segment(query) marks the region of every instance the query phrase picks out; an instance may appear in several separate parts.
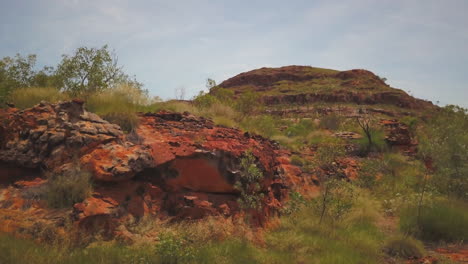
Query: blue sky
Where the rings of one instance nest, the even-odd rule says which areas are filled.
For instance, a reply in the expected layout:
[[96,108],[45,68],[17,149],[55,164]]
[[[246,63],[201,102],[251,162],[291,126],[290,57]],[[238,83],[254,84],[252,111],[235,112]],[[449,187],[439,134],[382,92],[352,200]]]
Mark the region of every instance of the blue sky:
[[363,68],[387,78],[390,85],[410,92],[414,96],[446,104],[457,104],[468,108],[468,0],[373,0],[313,1],[239,0],[235,1],[193,0],[180,1],[94,0],[0,0],[0,57],[31,53],[38,54],[38,65],[56,65],[60,60],[61,54],[70,54],[79,46],[99,47],[106,44],[116,51],[120,63],[128,74],[135,75],[153,95],[158,95],[166,99],[174,97],[176,88],[185,87],[188,98],[205,88],[205,78],[214,78],[218,83],[241,72],[265,66],[306,65],[343,70]]

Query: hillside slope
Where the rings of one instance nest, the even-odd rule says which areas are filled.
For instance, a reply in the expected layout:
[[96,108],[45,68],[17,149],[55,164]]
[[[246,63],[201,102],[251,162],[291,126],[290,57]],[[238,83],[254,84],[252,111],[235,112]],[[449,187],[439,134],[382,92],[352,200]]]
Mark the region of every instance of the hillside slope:
[[393,88],[386,84],[382,78],[367,70],[357,69],[345,71],[340,71],[318,68],[307,66],[287,66],[278,68],[262,68],[242,73],[224,81],[219,86],[233,91],[237,94],[241,94],[249,91],[261,93],[262,102],[267,105],[290,104],[294,104],[301,105],[320,102],[331,103],[348,103],[362,105],[374,105],[379,104],[395,106],[408,109],[425,109],[432,108],[433,104],[430,102],[414,98],[401,90]]

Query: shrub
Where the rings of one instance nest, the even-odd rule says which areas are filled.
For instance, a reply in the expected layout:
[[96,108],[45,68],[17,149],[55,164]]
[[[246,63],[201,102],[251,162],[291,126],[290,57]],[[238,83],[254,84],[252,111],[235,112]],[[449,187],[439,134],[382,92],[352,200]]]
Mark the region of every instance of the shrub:
[[237,111],[238,111],[244,115],[247,115],[252,113],[257,109],[259,104],[258,103],[259,98],[258,95],[251,91],[242,94],[236,101],[235,107]]
[[421,242],[410,237],[396,237],[398,238],[393,238],[388,241],[384,247],[384,251],[388,254],[395,257],[406,258],[414,257],[419,258],[424,257],[425,251],[423,245]]
[[240,177],[236,182],[234,187],[240,192],[240,198],[237,200],[240,206],[245,209],[260,209],[261,205],[261,201],[263,197],[263,193],[260,192],[261,188],[260,186],[260,182],[263,178],[263,173],[257,166],[255,162],[256,160],[255,156],[253,155],[251,151],[247,151],[243,158],[241,159],[240,164]]
[[37,104],[42,101],[46,101],[52,103],[60,101],[68,100],[69,96],[65,93],[60,92],[58,89],[50,87],[30,87],[24,88],[17,89],[11,92],[9,96],[9,100],[17,107],[22,109],[31,107]]
[[454,201],[437,201],[431,205],[420,208],[420,214],[418,220],[418,208],[414,206],[409,207],[403,210],[400,217],[400,229],[406,233],[412,234],[424,240],[433,241],[468,241],[468,207],[465,203]]
[[272,116],[266,115],[261,116],[252,118],[245,118],[241,124],[242,129],[246,131],[252,132],[263,136],[269,138],[273,136],[276,132],[276,120]]
[[159,241],[156,250],[157,255],[160,262],[161,263],[169,264],[186,263],[190,262],[195,256],[194,252],[194,248],[190,245],[188,241],[181,237],[180,237],[173,233],[167,232],[163,232],[158,235]]
[[211,107],[217,100],[216,97],[213,96],[209,94],[206,94],[202,91],[200,91],[199,95],[194,98],[193,101],[194,105],[197,107],[202,109]]
[[385,139],[385,135],[383,131],[373,129],[369,131],[370,136],[372,140],[372,145],[368,145],[370,144],[365,134],[363,132],[363,137],[358,140],[357,141],[359,154],[366,156],[369,152],[382,152],[386,150],[387,149],[387,145]]
[[45,190],[45,198],[49,206],[55,208],[64,208],[69,207],[76,203],[80,202],[87,198],[92,192],[91,174],[88,172],[76,166],[67,172],[60,174],[49,174],[47,186]]
[[289,127],[286,131],[286,135],[289,137],[299,136],[304,137],[306,136],[314,130],[315,126],[312,120],[310,119],[303,119],[298,123]]

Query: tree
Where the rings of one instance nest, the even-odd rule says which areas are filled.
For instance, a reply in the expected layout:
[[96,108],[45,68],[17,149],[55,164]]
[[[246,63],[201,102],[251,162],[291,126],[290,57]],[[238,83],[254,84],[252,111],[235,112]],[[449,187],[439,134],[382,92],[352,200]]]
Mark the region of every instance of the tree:
[[36,74],[34,68],[36,61],[36,55],[29,55],[26,57],[21,56],[21,55],[17,53],[15,57],[5,57],[0,60],[0,103],[3,105],[11,91],[18,88],[31,86],[33,83],[34,77]]
[[58,85],[65,91],[74,95],[85,96],[97,92],[101,92],[120,83],[129,83],[140,88],[142,85],[124,73],[117,63],[118,61],[116,55],[108,50],[108,46],[105,45],[99,49],[83,47],[78,48],[72,56],[66,55],[62,55],[62,60],[58,66],[55,73]]
[[206,85],[205,85],[208,90],[210,90],[215,87],[217,86],[216,81],[212,79],[208,78],[206,81]]

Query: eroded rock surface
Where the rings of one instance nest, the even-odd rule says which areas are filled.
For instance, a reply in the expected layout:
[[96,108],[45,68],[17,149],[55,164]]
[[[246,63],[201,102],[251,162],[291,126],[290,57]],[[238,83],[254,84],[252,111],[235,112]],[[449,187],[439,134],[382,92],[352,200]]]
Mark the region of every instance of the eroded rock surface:
[[[50,214],[59,214],[61,218],[71,219],[78,227],[89,232],[101,232],[110,237],[122,228],[122,223],[129,219],[140,219],[146,216],[179,219],[197,219],[209,215],[233,216],[242,211],[238,204],[239,192],[234,186],[240,175],[240,161],[249,150],[255,156],[256,165],[263,173],[264,177],[260,184],[263,195],[262,208],[256,212],[254,221],[261,225],[281,207],[287,193],[288,176],[294,178],[292,166],[280,157],[280,149],[274,142],[234,129],[215,126],[212,121],[185,113],[167,112],[140,114],[140,127],[133,133],[125,135],[120,128],[85,110],[82,102],[76,100],[56,104],[42,103],[32,108],[21,111],[17,109],[0,110],[0,190],[0,215],[9,217],[0,217],[0,223],[18,222],[6,231],[28,228],[24,220],[29,211],[46,222]],[[59,211],[50,209],[40,197],[41,190],[47,187],[48,181],[44,171],[65,174],[74,166],[78,166],[91,173],[94,183],[94,191],[90,197],[66,210]],[[15,212],[25,204],[27,208],[21,212]],[[58,226],[60,221],[53,221]]]

